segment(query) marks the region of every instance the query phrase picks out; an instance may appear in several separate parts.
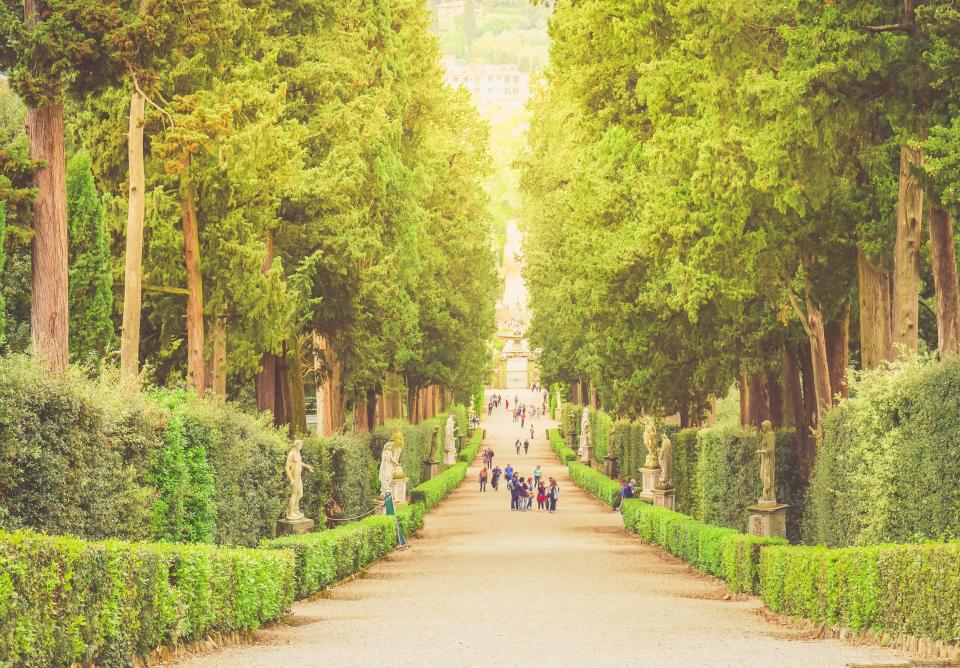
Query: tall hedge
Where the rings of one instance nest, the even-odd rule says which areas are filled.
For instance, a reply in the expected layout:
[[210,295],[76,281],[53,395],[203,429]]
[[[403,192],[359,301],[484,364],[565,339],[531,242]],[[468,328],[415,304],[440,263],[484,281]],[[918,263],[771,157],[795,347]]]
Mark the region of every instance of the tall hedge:
[[602,463],[609,451],[610,431],[613,421],[607,413],[601,410],[595,409],[589,409],[592,439],[594,448],[594,458]]
[[329,509],[328,504],[331,500],[340,508],[340,512],[332,515],[338,518],[350,518],[364,514],[372,508],[373,498],[380,489],[374,489],[373,471],[376,467],[370,449],[371,436],[366,434],[339,434],[323,439],[311,438],[304,439],[303,458],[316,469],[303,473],[304,497],[301,508],[308,517],[321,521]]
[[699,479],[697,475],[697,464],[699,456],[699,451],[697,443],[697,429],[681,429],[669,435],[673,443],[674,457],[674,477],[676,510],[692,517],[700,517],[699,500],[700,496]]
[[[384,444],[390,440],[394,431],[399,428],[404,438],[404,447],[401,457],[401,463],[408,478],[408,488],[414,487],[422,482],[422,462],[427,459],[436,457],[438,448],[441,454],[437,461],[442,461],[442,427],[440,418],[433,418],[416,425],[398,420],[392,421],[374,430],[371,435],[371,453],[378,466]],[[435,438],[434,433],[436,428],[441,428]]]
[[957,538],[960,525],[960,362],[918,358],[898,363],[888,369],[860,373],[851,379],[850,396],[823,418],[823,438],[811,478],[804,530],[804,541],[829,546],[866,545],[887,542],[910,542],[922,539]]

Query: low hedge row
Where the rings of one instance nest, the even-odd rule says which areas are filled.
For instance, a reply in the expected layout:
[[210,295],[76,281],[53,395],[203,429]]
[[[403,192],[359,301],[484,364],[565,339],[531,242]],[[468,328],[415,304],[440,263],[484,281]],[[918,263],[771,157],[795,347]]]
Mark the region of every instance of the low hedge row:
[[397,545],[396,520],[389,516],[372,516],[329,530],[268,540],[260,546],[267,548],[291,550],[295,558],[295,589],[298,598],[305,597],[323,589],[340,580],[361,570],[393,549]]
[[458,461],[471,464],[477,456],[484,437],[484,430],[481,428],[477,428],[462,451],[458,454]]
[[808,618],[857,631],[868,629],[893,635],[912,635],[958,644],[960,640],[960,544],[953,542],[909,545],[888,545],[831,549],[820,547],[772,547],[762,550],[759,567],[760,593],[765,603],[775,612]]
[[577,486],[592,494],[609,506],[613,506],[615,500],[619,498],[621,488],[620,483],[597,471],[585,464],[579,462],[571,461],[567,463],[570,477]]
[[129,666],[134,655],[144,655],[165,643],[193,641],[213,633],[257,628],[265,622],[279,618],[290,606],[294,597],[294,554],[282,551],[181,544],[142,544],[119,541],[90,542],[68,537],[51,537],[27,530],[0,534],[0,664],[23,666],[65,666],[75,662],[112,666]]
[[758,593],[760,588],[760,569],[761,547],[776,545],[786,545],[786,540],[771,538],[761,538],[740,533],[735,530],[706,524],[682,514],[665,508],[658,508],[637,499],[623,501],[623,519],[625,527],[649,542],[658,544],[672,554],[681,558],[704,571],[726,580],[733,591]]
[[410,495],[412,504],[422,503],[427,511],[436,506],[449,492],[460,484],[466,476],[468,465],[463,462],[459,462],[450,468],[431,479],[419,485],[412,490]]
[[558,429],[551,429],[549,432],[550,445],[561,461],[565,465],[567,462],[576,460],[576,453],[566,445]]

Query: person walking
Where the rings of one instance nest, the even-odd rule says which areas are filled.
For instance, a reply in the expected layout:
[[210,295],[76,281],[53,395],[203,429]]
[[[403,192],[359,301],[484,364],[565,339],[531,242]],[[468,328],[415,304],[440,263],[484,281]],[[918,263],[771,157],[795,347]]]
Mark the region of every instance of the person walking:
[[485,466],[480,472],[479,477],[480,491],[484,492],[486,488],[488,477],[488,470]]
[[508,464],[506,468],[503,471],[506,480],[510,480],[513,476],[514,470],[511,464]]
[[548,490],[549,510],[550,514],[556,512],[558,498],[559,496],[559,487],[556,480],[551,477],[550,479],[550,485]]
[[526,417],[525,413],[524,412],[521,416],[521,421],[520,419],[521,425],[521,429],[522,427],[523,429]]
[[525,510],[531,510],[536,490],[536,488],[533,483],[531,478],[527,480],[526,487],[527,492],[526,499],[526,503]]
[[492,469],[491,476],[491,486],[494,491],[498,491],[499,480],[501,475],[502,475],[502,471],[498,465]]
[[520,453],[521,446],[521,442],[519,438],[518,438],[515,443],[516,454],[519,455]]
[[541,482],[542,476],[542,470],[539,464],[535,467],[534,476],[535,484],[539,486]]
[[519,490],[518,482],[515,478],[509,477],[507,480],[507,486],[510,492],[511,498],[511,510],[518,510]]
[[529,440],[525,438],[523,444],[524,454],[527,454],[529,449]]
[[517,509],[521,511],[526,511],[528,506],[527,504],[529,493],[529,489],[524,477],[520,477],[517,485],[518,493],[518,498]]
[[546,494],[547,492],[545,483],[541,480],[537,480],[537,496],[538,510],[544,510],[546,506]]
[[506,400],[505,408],[508,412],[509,410],[509,399]]
[[532,422],[529,428],[530,432],[530,440],[534,440],[535,435],[535,431],[533,423]]

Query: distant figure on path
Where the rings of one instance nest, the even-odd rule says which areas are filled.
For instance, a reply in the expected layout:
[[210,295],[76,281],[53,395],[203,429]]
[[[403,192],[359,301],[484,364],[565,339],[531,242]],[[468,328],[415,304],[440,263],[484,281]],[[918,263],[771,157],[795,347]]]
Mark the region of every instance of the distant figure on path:
[[542,474],[541,466],[538,464],[535,469],[534,476],[535,484],[539,486],[541,482]]
[[526,511],[528,507],[528,503],[529,489],[524,477],[520,477],[516,486],[518,499],[517,506],[517,510]]
[[498,491],[499,479],[502,474],[502,471],[499,466],[495,466],[492,470],[491,484],[493,491]]
[[512,478],[513,476],[514,470],[511,464],[508,464],[504,471],[503,471],[506,479],[508,480]]
[[531,422],[530,429],[530,440],[534,440],[534,436],[535,432],[534,426]]
[[505,403],[505,408],[508,412],[509,410],[509,399],[507,399]]
[[519,438],[518,438],[515,443],[516,454],[519,455],[520,453],[521,446],[521,442]]
[[485,466],[480,472],[479,477],[480,491],[483,492],[485,491],[488,478],[488,470]]
[[552,513],[556,511],[557,503],[559,495],[559,487],[555,479],[551,476],[550,481],[550,485],[548,490],[549,512]]
[[546,508],[547,494],[546,486],[544,482],[538,479],[537,490],[537,496],[538,510],[542,510]]
[[523,444],[524,454],[527,454],[529,449],[529,440],[525,438]]
[[508,476],[507,482],[507,486],[510,492],[511,498],[511,510],[518,510],[519,488],[518,480]]

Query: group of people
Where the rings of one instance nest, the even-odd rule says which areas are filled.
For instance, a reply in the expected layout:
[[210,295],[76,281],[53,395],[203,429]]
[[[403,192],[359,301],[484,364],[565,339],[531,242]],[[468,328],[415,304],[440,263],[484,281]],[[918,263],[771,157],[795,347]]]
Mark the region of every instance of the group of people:
[[490,471],[485,458],[485,465],[479,475],[480,491],[485,492],[489,480],[491,486],[494,491],[498,491],[501,476],[505,481],[505,485],[510,492],[511,500],[511,510],[520,511],[526,511],[531,509],[535,499],[539,510],[545,510],[551,513],[556,512],[559,493],[559,486],[555,478],[550,477],[545,481],[542,476],[542,468],[537,465],[532,476],[520,476],[509,463],[504,470],[495,465]]
[[[492,414],[493,409],[499,407],[503,401],[503,397],[498,393],[490,396],[487,406],[488,410],[488,416]],[[509,399],[507,399],[507,405],[509,405]]]
[[620,497],[614,501],[613,508],[614,511],[622,511],[622,504],[625,499],[631,499],[636,497],[636,488],[637,482],[634,478],[627,482],[621,482]]

